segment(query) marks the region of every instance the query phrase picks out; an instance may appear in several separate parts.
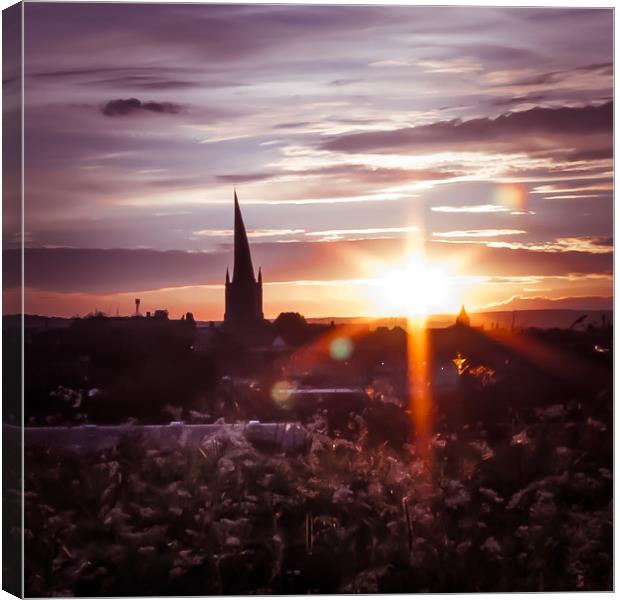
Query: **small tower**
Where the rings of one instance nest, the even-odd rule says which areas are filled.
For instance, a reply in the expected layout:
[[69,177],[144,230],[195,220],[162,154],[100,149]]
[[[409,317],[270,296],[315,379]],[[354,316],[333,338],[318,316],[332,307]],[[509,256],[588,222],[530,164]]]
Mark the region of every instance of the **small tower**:
[[461,310],[456,319],[456,325],[460,325],[468,327],[470,326],[470,318],[465,309],[464,305],[462,305]]
[[135,315],[138,316],[140,315],[139,309],[141,300],[139,299],[141,298],[135,298]]

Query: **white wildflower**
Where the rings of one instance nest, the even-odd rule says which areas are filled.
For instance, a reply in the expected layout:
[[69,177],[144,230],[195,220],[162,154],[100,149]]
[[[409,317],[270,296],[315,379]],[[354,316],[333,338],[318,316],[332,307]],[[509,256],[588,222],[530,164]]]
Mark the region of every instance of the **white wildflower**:
[[457,545],[456,550],[457,554],[462,555],[469,551],[470,547],[471,547],[472,543],[469,539]]
[[504,502],[504,498],[499,496],[494,490],[488,488],[484,488],[480,487],[479,490],[480,494],[486,498],[497,504],[500,504]]
[[545,409],[540,409],[535,412],[537,416],[542,419],[547,419],[560,418],[565,415],[565,406],[562,404],[555,404],[550,406]]
[[516,446],[523,446],[527,445],[531,443],[531,441],[527,434],[526,429],[517,434],[513,435],[511,439],[511,445]]
[[612,474],[609,469],[605,468],[599,468],[598,471],[601,476],[605,479],[610,480],[612,479]]
[[601,432],[605,432],[607,430],[607,426],[603,423],[602,422],[597,420],[590,417],[588,417],[587,421],[587,425],[588,425],[597,431]]
[[470,500],[470,495],[464,488],[461,483],[455,480],[452,480],[447,483],[445,491],[446,493],[446,497],[444,501],[445,505],[449,508],[455,508],[467,504]]
[[218,469],[221,475],[225,475],[233,472],[235,469],[234,463],[229,459],[224,457],[218,460]]
[[487,553],[490,557],[497,560],[501,558],[502,550],[501,546],[494,537],[488,537],[480,547],[483,551]]
[[353,493],[349,487],[344,484],[334,491],[332,499],[333,503],[349,503],[353,502]]
[[470,446],[480,453],[482,460],[485,461],[493,458],[494,454],[493,450],[486,441],[482,440],[476,440],[469,443]]
[[545,490],[537,490],[536,501],[530,508],[530,515],[532,519],[540,521],[547,521],[553,518],[556,514],[558,509],[554,499],[553,493]]

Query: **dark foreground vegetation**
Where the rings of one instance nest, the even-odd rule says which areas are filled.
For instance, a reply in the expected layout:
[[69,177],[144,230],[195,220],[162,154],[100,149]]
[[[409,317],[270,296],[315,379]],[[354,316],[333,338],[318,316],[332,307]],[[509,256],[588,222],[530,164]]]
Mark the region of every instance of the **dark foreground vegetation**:
[[312,448],[306,456],[264,455],[241,437],[222,436],[205,444],[203,450],[148,451],[135,439],[114,452],[89,457],[33,449],[27,454],[26,545],[27,594],[31,596],[68,595],[190,595],[250,593],[369,592],[423,592],[609,590],[612,586],[611,438],[607,424],[589,417],[583,406],[556,404],[514,435],[490,444],[480,424],[438,434],[433,441],[435,460],[424,463],[410,447],[365,449],[363,437],[352,441],[328,436],[320,418],[314,423]]
[[[311,447],[292,456],[253,446],[241,433],[222,432],[206,439],[200,448],[151,448],[138,437],[129,437],[115,449],[90,455],[57,448],[26,448],[26,594],[30,596],[71,595],[90,596],[411,592],[574,591],[612,590],[612,406],[611,327],[584,331],[530,331],[497,340],[474,331],[456,331],[434,341],[436,360],[458,354],[467,359],[453,379],[433,392],[432,432],[422,446],[396,373],[372,371],[366,404],[358,409],[320,405],[303,419],[311,435]],[[360,362],[370,360],[359,341]],[[288,418],[301,413],[289,410]]]

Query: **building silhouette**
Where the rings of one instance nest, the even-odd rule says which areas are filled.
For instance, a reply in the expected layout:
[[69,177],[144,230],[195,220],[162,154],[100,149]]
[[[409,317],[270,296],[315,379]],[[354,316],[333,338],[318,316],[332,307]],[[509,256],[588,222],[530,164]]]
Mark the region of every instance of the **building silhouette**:
[[260,267],[258,273],[258,278],[255,277],[248,239],[238,201],[237,195],[235,190],[234,195],[234,261],[232,281],[227,268],[225,286],[225,307],[224,324],[227,329],[240,333],[250,333],[264,326],[264,320],[262,304],[262,275]]
[[462,305],[461,310],[459,314],[456,319],[456,324],[469,327],[470,325],[470,318],[465,309],[464,305]]

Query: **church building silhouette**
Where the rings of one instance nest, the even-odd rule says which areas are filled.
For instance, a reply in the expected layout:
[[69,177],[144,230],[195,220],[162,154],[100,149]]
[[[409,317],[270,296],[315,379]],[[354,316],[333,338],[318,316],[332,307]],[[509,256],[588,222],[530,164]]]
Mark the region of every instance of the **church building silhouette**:
[[258,278],[255,277],[248,238],[239,205],[237,195],[235,190],[234,195],[234,261],[232,281],[227,268],[225,286],[225,307],[224,324],[227,329],[241,333],[258,329],[264,325],[264,320],[262,304],[262,273],[259,267]]

